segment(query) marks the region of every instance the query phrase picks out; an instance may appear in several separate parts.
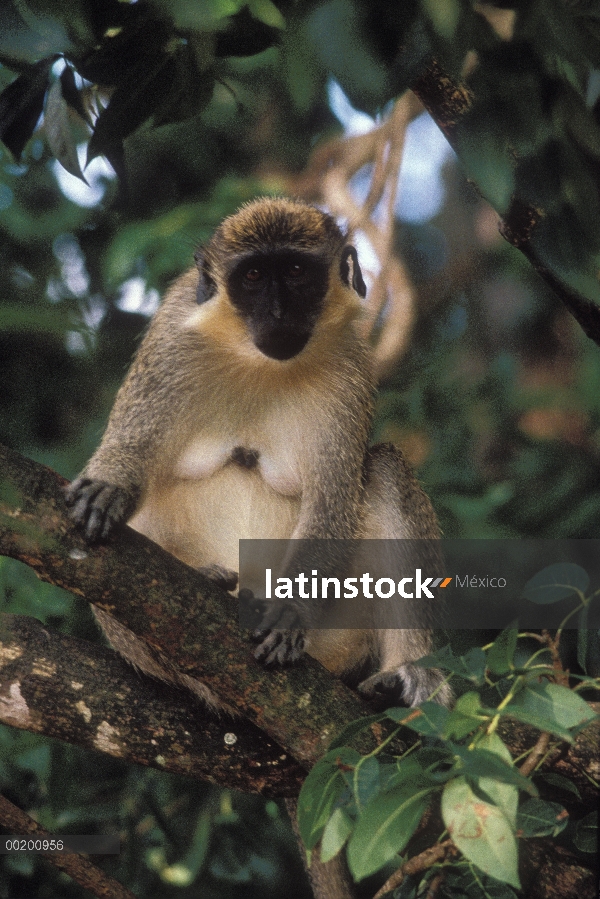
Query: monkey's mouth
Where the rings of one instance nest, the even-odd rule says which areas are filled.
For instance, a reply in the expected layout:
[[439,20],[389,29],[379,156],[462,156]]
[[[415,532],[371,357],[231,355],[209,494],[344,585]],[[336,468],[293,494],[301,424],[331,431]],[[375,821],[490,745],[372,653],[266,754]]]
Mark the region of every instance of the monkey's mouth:
[[311,335],[311,331],[305,331],[299,332],[295,329],[280,328],[275,330],[264,331],[255,335],[254,340],[255,345],[262,353],[270,358],[281,361],[288,360],[299,354],[306,347]]

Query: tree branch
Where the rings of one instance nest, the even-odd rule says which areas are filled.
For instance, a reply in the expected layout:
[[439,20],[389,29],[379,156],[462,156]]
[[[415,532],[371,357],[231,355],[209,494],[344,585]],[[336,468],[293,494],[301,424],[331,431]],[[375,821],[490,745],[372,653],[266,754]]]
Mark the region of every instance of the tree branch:
[[90,549],[71,525],[60,489],[67,482],[54,472],[0,445],[0,553],[27,563],[43,579],[66,589],[105,610],[189,674],[204,681],[225,703],[240,711],[299,762],[308,766],[323,754],[332,737],[350,721],[373,711],[310,656],[291,669],[266,671],[253,659],[252,644],[236,625],[237,603],[231,596],[137,532],[125,527],[103,544]]
[[47,630],[35,618],[5,614],[0,616],[0,722],[120,758],[126,762],[147,765],[158,769],[205,779],[230,788],[272,797],[297,795],[306,773],[304,769],[247,719],[213,715],[190,694],[139,674],[114,651],[106,647]]
[[[516,193],[512,196],[509,209],[504,213],[499,232],[507,241],[520,250],[577,321],[586,335],[600,346],[600,307],[577,290],[555,271],[551,271],[535,250],[535,231],[546,216],[546,210],[534,207]],[[473,106],[475,98],[468,86],[454,82],[441,68],[435,59],[431,61],[426,71],[410,86],[442,131],[453,148],[457,150],[461,135],[467,128],[468,114]],[[515,168],[519,162],[518,156],[513,149],[507,149],[507,158]]]
[[[184,693],[141,677],[109,649],[46,631],[37,621],[5,614],[0,621],[0,719],[10,725],[53,736],[131,761],[209,779],[225,785],[270,796],[296,795],[305,771],[342,727],[366,712],[367,707],[317,663],[309,658],[286,672],[264,672],[253,660],[251,648],[235,626],[233,598],[142,536],[126,527],[105,545],[90,549],[72,528],[59,490],[64,482],[56,473],[0,446],[0,552],[26,562],[44,579],[70,590],[105,609],[194,676],[199,676],[228,703],[247,715],[252,721],[213,716]],[[581,815],[582,809],[597,807],[598,791],[592,779],[597,771],[599,721],[593,722],[571,746],[556,746],[543,762],[543,770],[559,771],[573,780],[581,791],[581,800],[563,800]],[[529,750],[540,734],[533,728],[506,720],[502,734],[514,756]],[[539,863],[552,867],[555,849],[541,847]],[[582,899],[590,875],[588,869],[581,869],[577,896]],[[564,863],[573,866],[566,854]]]

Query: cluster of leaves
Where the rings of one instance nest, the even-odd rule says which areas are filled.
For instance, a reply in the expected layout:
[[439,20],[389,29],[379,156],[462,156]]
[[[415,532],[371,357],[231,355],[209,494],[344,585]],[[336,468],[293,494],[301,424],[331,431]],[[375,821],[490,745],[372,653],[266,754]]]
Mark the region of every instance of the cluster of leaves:
[[[87,154],[87,163],[100,154],[106,156],[120,175],[125,175],[123,140],[150,119],[154,126],[175,123],[197,115],[210,101],[218,73],[218,60],[231,56],[252,56],[272,46],[285,21],[271,0],[221,0],[200,4],[188,1],[131,3],[81,1],[62,9],[53,3],[43,4],[24,17],[22,4],[10,4],[5,13],[11,27],[0,42],[1,63],[21,73],[0,95],[0,138],[18,159],[44,111],[46,136],[53,154],[69,172],[83,179],[69,113],[74,112],[92,131]],[[65,62],[63,68],[52,68],[61,58]]]
[[466,60],[473,60],[462,110],[447,125],[465,169],[491,204],[519,231],[530,229],[531,253],[569,288],[593,301],[600,301],[597,273],[600,256],[599,219],[600,104],[591,74],[600,67],[600,38],[597,3],[566,4],[560,0],[530,0],[526,3],[502,3],[501,22],[468,0],[415,0],[400,4],[362,0],[336,0],[300,5],[284,0],[214,0],[200,5],[192,0],[141,0],[137,3],[80,0],[63,8],[50,1],[37,4],[35,13],[15,1],[6,5],[4,38],[0,40],[0,61],[21,74],[0,93],[0,137],[18,158],[44,110],[46,137],[53,153],[69,171],[83,178],[72,129],[72,113],[91,128],[87,159],[104,154],[122,176],[126,170],[125,141],[135,132],[195,119],[208,106],[217,84],[229,85],[228,60],[259,57],[267,69],[275,65],[294,109],[306,113],[320,106],[327,77],[333,74],[356,105],[375,114],[407,87],[418,83],[436,60],[455,81],[464,77]]
[[[442,895],[455,895],[459,886],[467,899],[483,899],[489,895],[510,899],[521,886],[518,868],[518,839],[557,835],[569,826],[570,841],[580,852],[595,853],[597,845],[597,821],[594,812],[571,825],[568,812],[559,803],[539,798],[538,784],[546,783],[578,795],[577,787],[565,777],[538,770],[541,758],[532,772],[521,773],[497,730],[505,717],[525,723],[571,744],[578,733],[598,717],[577,691],[585,687],[600,688],[600,681],[582,675],[576,688],[567,687],[548,653],[551,643],[557,648],[562,628],[546,644],[527,658],[518,650],[518,639],[528,637],[512,627],[502,632],[493,643],[457,656],[449,646],[419,661],[424,667],[437,667],[469,684],[451,711],[431,700],[414,709],[393,708],[353,723],[334,740],[325,756],[313,767],[300,793],[298,817],[301,833],[309,851],[320,843],[320,857],[326,862],[345,847],[350,871],[357,881],[391,865],[397,867],[407,861],[402,855],[435,797],[441,798],[441,814],[445,830],[438,842],[450,838],[452,849],[443,860],[445,875]],[[577,612],[584,611],[598,594],[585,597],[587,574],[577,566],[555,565],[543,570],[528,583],[524,592],[532,600],[547,605],[575,592],[581,600]],[[377,748],[365,756],[347,745],[358,733],[388,720],[397,725]],[[416,899],[439,872],[441,861],[426,868],[421,880],[409,878],[400,893],[403,899]],[[384,755],[391,741],[406,730],[419,738],[399,758]]]

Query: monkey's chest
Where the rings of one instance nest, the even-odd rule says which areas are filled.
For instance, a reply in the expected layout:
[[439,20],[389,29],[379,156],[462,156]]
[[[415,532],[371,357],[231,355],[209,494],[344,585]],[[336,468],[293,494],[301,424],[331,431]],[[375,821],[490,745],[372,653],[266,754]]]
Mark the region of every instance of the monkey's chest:
[[206,441],[191,444],[173,465],[172,476],[151,483],[141,508],[131,522],[133,527],[151,538],[190,565],[200,567],[216,563],[233,570],[238,570],[239,539],[286,539],[291,536],[298,522],[300,507],[300,479],[291,460],[278,456],[263,445],[243,445],[236,441],[226,444]]
[[205,438],[195,440],[185,449],[174,466],[174,477],[186,481],[205,481],[213,477],[223,469],[230,468],[262,480],[267,487],[279,494],[291,497],[299,497],[302,490],[299,466],[296,457],[282,445],[266,444],[260,440],[233,438],[224,441]]

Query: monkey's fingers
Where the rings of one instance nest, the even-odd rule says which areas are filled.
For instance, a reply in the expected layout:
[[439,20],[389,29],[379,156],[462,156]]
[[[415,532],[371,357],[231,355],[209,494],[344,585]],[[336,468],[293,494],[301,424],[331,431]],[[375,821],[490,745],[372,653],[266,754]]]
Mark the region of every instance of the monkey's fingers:
[[304,632],[299,630],[287,631],[271,630],[266,632],[261,632],[262,641],[254,654],[255,658],[266,666],[290,664],[298,660],[304,652],[305,642]]
[[64,491],[65,500],[70,509],[70,517],[82,531],[86,540],[91,543],[106,539],[116,525],[126,520],[132,514],[134,504],[129,493],[123,488],[101,481],[83,477],[75,480]]
[[230,592],[236,589],[238,582],[238,574],[234,571],[223,567],[217,564],[198,568],[199,573],[208,578],[223,589]]

